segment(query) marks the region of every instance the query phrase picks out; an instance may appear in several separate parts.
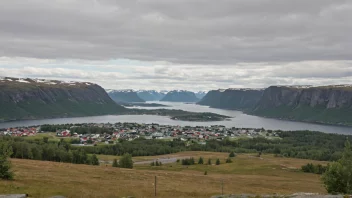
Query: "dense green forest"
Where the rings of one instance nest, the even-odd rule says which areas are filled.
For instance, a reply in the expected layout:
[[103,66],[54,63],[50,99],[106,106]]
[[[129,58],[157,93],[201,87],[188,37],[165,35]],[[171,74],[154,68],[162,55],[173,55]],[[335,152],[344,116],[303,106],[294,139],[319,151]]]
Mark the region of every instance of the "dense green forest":
[[288,157],[328,161],[335,161],[341,158],[345,140],[350,136],[306,131],[296,131],[292,132],[277,132],[281,139],[272,140],[260,138],[232,140],[228,139],[220,140],[208,140],[204,146],[196,142],[190,141],[185,142],[178,139],[172,141],[158,140],[148,140],[141,138],[130,141],[121,140],[115,144],[79,147],[73,146],[68,142],[62,140],[58,142],[53,141],[49,141],[45,138],[41,139],[29,139],[18,137],[14,137],[4,136],[0,137],[0,141],[7,141],[14,151],[11,157],[16,158],[78,163],[92,164],[93,159],[90,159],[91,154],[122,155],[129,152],[133,156],[147,156],[167,154],[183,151],[205,151],[224,152],[247,153],[269,153],[274,154],[278,157]]
[[14,158],[40,160],[47,161],[64,162],[69,163],[80,164],[99,165],[98,159],[96,155],[89,155],[85,150],[81,149],[71,149],[72,147],[70,143],[65,141],[62,139],[58,142],[51,142],[46,138],[33,140],[29,140],[24,138],[19,137],[1,136],[0,138],[0,142],[6,142],[8,146],[12,148],[12,153],[10,157]]

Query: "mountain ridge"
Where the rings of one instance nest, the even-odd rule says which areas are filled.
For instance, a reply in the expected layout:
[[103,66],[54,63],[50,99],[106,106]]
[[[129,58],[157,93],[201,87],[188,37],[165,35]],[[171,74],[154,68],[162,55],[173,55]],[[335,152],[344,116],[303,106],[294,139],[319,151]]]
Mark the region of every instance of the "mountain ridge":
[[144,100],[138,96],[137,92],[131,89],[119,90],[106,89],[106,91],[111,98],[113,100],[118,103],[122,103],[137,102],[142,103],[146,101]]
[[161,98],[161,101],[174,102],[198,102],[199,100],[199,98],[197,98],[194,92],[183,90],[175,90],[168,92],[162,100]]
[[238,110],[248,110],[254,107],[255,105],[259,100],[262,94],[262,89],[220,89],[218,90],[213,90],[208,92],[208,93],[196,104],[209,106],[213,108],[227,109]]
[[22,78],[1,77],[0,82],[0,120],[4,121],[7,120],[30,119],[46,118],[69,117],[115,114],[119,112],[124,112],[125,108],[116,104],[108,95],[103,88],[96,84],[87,82],[69,82],[53,80]]

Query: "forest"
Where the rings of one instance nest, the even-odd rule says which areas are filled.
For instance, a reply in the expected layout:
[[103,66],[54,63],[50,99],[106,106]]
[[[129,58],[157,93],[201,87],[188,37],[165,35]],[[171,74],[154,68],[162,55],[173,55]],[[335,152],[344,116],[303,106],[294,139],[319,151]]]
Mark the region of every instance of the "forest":
[[324,161],[335,161],[341,158],[345,140],[352,137],[350,136],[307,131],[291,131],[283,132],[278,132],[280,139],[270,140],[262,137],[254,138],[232,140],[228,138],[221,140],[208,140],[204,146],[195,141],[182,141],[178,139],[170,141],[139,138],[132,141],[120,140],[114,144],[106,145],[86,146],[82,147],[76,146],[72,146],[70,141],[74,141],[74,139],[68,139],[57,141],[50,141],[46,138],[38,139],[29,139],[21,137],[1,136],[0,140],[8,143],[12,148],[13,152],[11,157],[15,158],[41,160],[87,164],[94,164],[96,160],[94,154],[115,155],[120,156],[126,153],[136,156],[148,156],[168,154],[183,151],[204,151],[223,152],[273,154],[278,157],[286,157],[308,159]]

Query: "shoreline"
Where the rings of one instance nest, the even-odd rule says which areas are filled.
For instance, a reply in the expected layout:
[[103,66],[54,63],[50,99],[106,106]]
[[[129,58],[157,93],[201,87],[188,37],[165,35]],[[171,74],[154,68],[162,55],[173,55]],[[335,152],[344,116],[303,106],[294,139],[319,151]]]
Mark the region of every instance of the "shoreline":
[[242,109],[238,109],[224,108],[219,108],[206,105],[196,104],[196,105],[209,107],[210,108],[219,109],[223,110],[238,111],[242,112],[244,114],[258,117],[272,119],[285,121],[298,122],[314,124],[329,126],[334,126],[341,127],[352,128],[352,124],[344,124],[330,123],[315,121],[307,121],[301,120],[289,119],[274,117],[266,116],[262,116],[254,114],[252,114],[249,112]]

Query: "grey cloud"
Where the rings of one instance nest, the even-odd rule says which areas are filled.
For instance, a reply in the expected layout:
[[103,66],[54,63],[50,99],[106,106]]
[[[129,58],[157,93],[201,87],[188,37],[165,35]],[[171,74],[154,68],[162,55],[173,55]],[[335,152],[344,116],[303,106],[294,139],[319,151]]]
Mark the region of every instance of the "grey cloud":
[[0,56],[15,57],[19,56],[39,58],[104,60],[108,59],[125,58],[146,61],[166,61],[175,63],[228,65],[240,62],[281,62],[315,60],[351,60],[352,42],[352,22],[352,2],[348,0],[245,0],[172,0],[168,1],[150,0],[66,0],[62,1],[32,0],[25,1],[17,0],[2,0],[0,10]]

